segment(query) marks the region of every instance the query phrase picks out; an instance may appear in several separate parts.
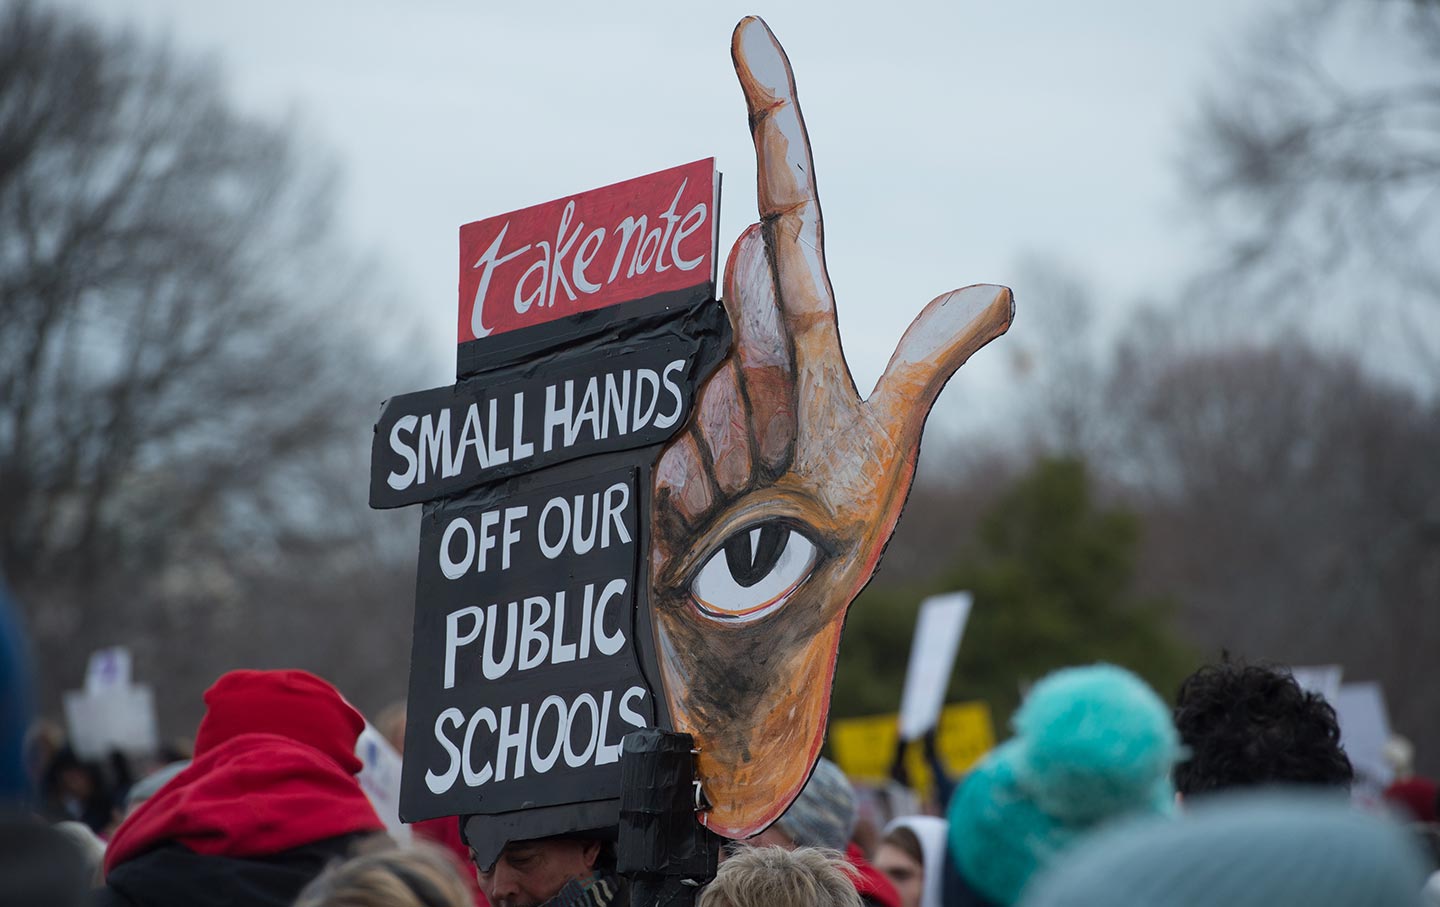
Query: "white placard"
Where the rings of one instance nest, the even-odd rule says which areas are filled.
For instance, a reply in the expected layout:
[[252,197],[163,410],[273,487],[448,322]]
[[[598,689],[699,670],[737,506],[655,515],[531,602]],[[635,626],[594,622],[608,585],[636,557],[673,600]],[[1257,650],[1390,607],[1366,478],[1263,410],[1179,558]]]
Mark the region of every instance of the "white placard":
[[1292,667],[1290,671],[1301,688],[1320,695],[1334,707],[1340,694],[1343,675],[1343,666],[1328,665]]
[[356,753],[364,765],[357,777],[360,784],[392,838],[401,846],[411,841],[411,827],[401,822],[399,815],[402,757],[382,734],[367,722],[357,740]]
[[112,689],[124,689],[130,687],[132,674],[132,657],[128,648],[118,646],[97,650],[88,659],[84,690],[93,694]]
[[76,754],[83,760],[103,760],[116,750],[129,755],[151,755],[158,749],[158,732],[153,693],[149,686],[132,684],[132,656],[127,648],[118,646],[97,650],[89,656],[83,689],[64,693],[62,700],[69,741]]
[[1386,705],[1381,684],[1374,682],[1343,683],[1333,704],[1341,731],[1341,742],[1355,770],[1356,778],[1354,793],[1362,799],[1376,798],[1393,779],[1393,769],[1384,757],[1384,748],[1391,735]]
[[900,735],[903,740],[915,740],[935,727],[939,717],[959,646],[972,604],[970,592],[956,592],[930,597],[922,602],[918,615],[901,703],[899,722]]
[[80,758],[86,760],[103,760],[115,749],[128,754],[145,755],[153,754],[158,749],[158,731],[152,690],[147,686],[140,685],[103,689],[97,692],[86,691],[67,691],[62,698],[69,743]]

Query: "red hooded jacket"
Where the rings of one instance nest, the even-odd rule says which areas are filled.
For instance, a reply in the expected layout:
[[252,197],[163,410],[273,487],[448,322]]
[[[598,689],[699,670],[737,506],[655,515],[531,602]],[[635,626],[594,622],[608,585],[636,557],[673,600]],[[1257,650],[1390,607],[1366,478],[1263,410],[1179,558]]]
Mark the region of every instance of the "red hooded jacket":
[[847,846],[846,859],[857,872],[857,876],[852,880],[863,901],[886,907],[901,907],[900,895],[892,882],[867,861],[857,845],[852,842]]
[[161,845],[178,844],[199,855],[263,858],[318,841],[359,832],[382,832],[385,828],[353,775],[363,766],[353,751],[365,719],[328,683],[304,671],[242,671],[223,675],[205,694],[207,713],[198,730],[193,763],[158,791],[121,824],[110,841],[105,858],[105,873]]

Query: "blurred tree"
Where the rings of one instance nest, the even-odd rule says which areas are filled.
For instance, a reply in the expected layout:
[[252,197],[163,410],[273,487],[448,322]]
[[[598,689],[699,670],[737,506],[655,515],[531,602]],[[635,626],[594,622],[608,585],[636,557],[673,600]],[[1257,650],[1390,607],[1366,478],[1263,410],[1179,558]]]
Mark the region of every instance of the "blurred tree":
[[[1225,81],[1207,99],[1185,167],[1198,212],[1209,217],[1221,254],[1187,294],[1195,311],[1217,312],[1230,323],[1237,304],[1251,314],[1283,315],[1284,329],[1308,331],[1311,338],[1342,336],[1364,340],[1378,354],[1367,361],[1394,374],[1422,375],[1434,387],[1440,380],[1440,198],[1434,190],[1440,178],[1440,1],[1428,0],[1377,3],[1352,0],[1301,0],[1269,12],[1247,46],[1227,63]],[[1248,334],[1257,319],[1244,320]]]
[[[330,170],[306,163],[286,129],[246,117],[228,105],[214,72],[130,37],[111,35],[56,10],[14,1],[0,8],[0,564],[26,608],[51,706],[58,688],[78,684],[84,657],[95,645],[129,642],[167,707],[183,699],[194,714],[200,690],[226,666],[287,662],[359,678],[392,674],[376,697],[402,691],[407,651],[393,641],[408,622],[408,602],[386,598],[404,589],[414,554],[398,560],[397,523],[364,512],[368,425],[385,391],[406,386],[366,334],[373,276],[335,241]],[[352,665],[356,639],[378,630],[390,650],[383,664]]]
[[1394,727],[1414,739],[1424,766],[1440,766],[1440,689],[1427,680],[1440,640],[1440,408],[1404,386],[1377,379],[1350,356],[1321,352],[1297,342],[1185,353],[1160,347],[1147,334],[1146,355],[1121,355],[1115,375],[1117,414],[1129,439],[1114,478],[1125,483],[1124,495],[1145,519],[1145,545],[1140,564],[1142,587],[1175,591],[1181,597],[1185,634],[1213,657],[1223,648],[1250,658],[1291,664],[1342,663],[1349,678],[1383,681]]
[[[1107,349],[1093,338],[1085,281],[1044,262],[1028,263],[1034,305],[1006,343],[1027,394],[1011,447],[972,438],[1002,466],[985,470],[961,462],[942,483],[923,472],[876,583],[856,604],[842,646],[836,691],[836,714],[889,711],[897,705],[918,599],[940,589],[971,588],[978,597],[950,697],[991,697],[1002,713],[1024,680],[1060,663],[1106,657],[1141,668],[1164,695],[1186,656],[1171,643],[1163,601],[1174,600],[1175,627],[1186,643],[1215,658],[1223,647],[1251,659],[1293,664],[1341,662],[1351,678],[1383,681],[1395,727],[1415,739],[1422,770],[1440,773],[1440,687],[1427,682],[1432,653],[1440,649],[1440,364],[1440,56],[1440,1],[1293,0],[1273,10],[1209,95],[1184,162],[1196,215],[1207,218],[1218,253],[1192,283],[1152,291],[1172,304],[1134,310],[1119,341]],[[1062,461],[1048,460],[997,504],[993,493],[1037,452],[1072,456],[1092,471],[1075,485]],[[1119,651],[1096,652],[1092,632],[1103,633]]]
[[1002,495],[982,518],[976,540],[938,581],[916,588],[893,587],[866,592],[853,608],[842,642],[835,689],[835,714],[842,716],[892,711],[897,709],[920,598],[941,590],[971,590],[976,599],[947,696],[948,700],[984,699],[1002,723],[1018,703],[1023,686],[1056,668],[1103,659],[1137,670],[1165,697],[1195,663],[1169,629],[1171,605],[1165,599],[1140,597],[1133,588],[1141,525],[1134,513],[1097,505],[1085,464],[1075,459],[1042,459]]
[[1016,284],[1025,288],[1024,329],[1007,338],[1005,349],[1009,353],[1014,386],[1021,396],[1019,427],[1031,447],[1054,454],[1080,456],[1097,444],[1110,424],[1101,417],[1106,406],[1101,387],[1106,360],[1095,323],[1096,306],[1092,288],[1078,272],[1056,261],[1033,255],[1022,262]]

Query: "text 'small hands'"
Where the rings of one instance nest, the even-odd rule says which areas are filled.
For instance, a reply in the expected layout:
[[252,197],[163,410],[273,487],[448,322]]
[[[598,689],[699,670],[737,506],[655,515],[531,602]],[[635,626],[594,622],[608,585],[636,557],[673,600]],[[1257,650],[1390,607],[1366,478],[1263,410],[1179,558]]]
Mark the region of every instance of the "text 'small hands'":
[[710,827],[731,838],[753,835],[777,818],[804,783],[822,742],[830,687],[845,611],[873,573],[909,492],[925,418],[947,379],[973,352],[1008,329],[1014,310],[1009,289],[981,284],[947,293],[930,302],[907,330],[871,397],[860,399],[841,351],[808,141],[788,60],[764,21],[747,17],[735,30],[731,50],[749,110],[757,159],[760,221],[740,235],[725,272],[724,302],[735,332],[735,351],[704,387],[692,427],[665,448],[655,477],[652,597],[665,698],[675,729],[696,735],[702,784],[714,808],[704,816]]

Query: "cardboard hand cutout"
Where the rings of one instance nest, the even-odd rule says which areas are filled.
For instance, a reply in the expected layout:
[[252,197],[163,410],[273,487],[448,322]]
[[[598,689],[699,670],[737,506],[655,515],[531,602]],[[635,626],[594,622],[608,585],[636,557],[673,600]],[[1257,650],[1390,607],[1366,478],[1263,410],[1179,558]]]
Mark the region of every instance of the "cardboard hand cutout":
[[723,277],[723,308],[716,298],[718,174],[709,158],[461,226],[456,384],[393,397],[383,406],[372,441],[371,504],[381,508],[422,504],[401,814],[406,822],[457,814],[481,865],[492,863],[506,842],[616,826],[622,793],[620,754],[625,735],[650,726],[694,735],[708,827],[733,839],[758,833],[785,810],[805,783],[822,743],[834,665],[846,609],[874,572],[910,488],[925,417],[947,379],[969,355],[1009,327],[1011,292],[1001,287],[973,286],[933,300],[909,328],[870,399],[860,399],[840,348],[809,149],[786,56],[761,20],[747,18],[734,33],[732,52],[749,110],[757,155],[760,221],[738,239]]
[[756,152],[760,222],[746,229],[731,251],[724,277],[724,302],[734,333],[734,350],[703,388],[688,428],[665,448],[654,472],[650,601],[661,680],[671,726],[696,737],[701,784],[713,808],[703,816],[710,829],[739,839],[760,832],[786,809],[808,778],[822,744],[834,666],[846,610],[877,568],[911,485],[925,418],[948,378],[972,353],[1007,330],[1014,310],[1009,289],[982,285],[952,291],[931,301],[907,330],[872,395],[861,399],[841,352],[810,150],[788,59],[763,20],[747,17],[735,30],[731,51],[747,103]]

